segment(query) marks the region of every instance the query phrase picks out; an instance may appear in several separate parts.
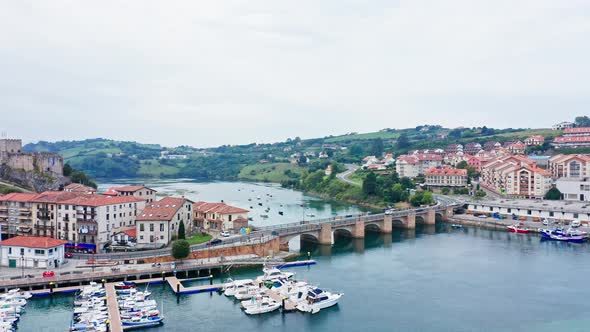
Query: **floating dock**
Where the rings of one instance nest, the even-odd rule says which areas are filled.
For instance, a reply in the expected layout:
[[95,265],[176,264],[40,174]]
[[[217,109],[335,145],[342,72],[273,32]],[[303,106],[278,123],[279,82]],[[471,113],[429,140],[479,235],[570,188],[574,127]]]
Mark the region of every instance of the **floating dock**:
[[110,324],[110,332],[122,332],[123,330],[120,314],[116,291],[113,284],[111,283],[105,285],[107,300],[107,306],[109,314]]

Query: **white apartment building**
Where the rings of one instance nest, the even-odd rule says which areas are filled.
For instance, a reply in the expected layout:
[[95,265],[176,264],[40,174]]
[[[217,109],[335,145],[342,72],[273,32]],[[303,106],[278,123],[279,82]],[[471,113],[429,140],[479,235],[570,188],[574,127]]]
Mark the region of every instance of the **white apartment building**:
[[165,197],[158,201],[150,203],[139,214],[137,218],[137,241],[138,245],[160,247],[166,245],[178,236],[178,229],[181,221],[184,225],[187,238],[191,233],[192,227],[192,206],[193,202],[187,199],[183,198]]
[[435,168],[431,169],[425,173],[425,182],[426,186],[431,187],[463,187],[467,186],[468,178],[468,171],[464,169],[460,169],[445,167],[442,168]]
[[47,237],[23,236],[17,236],[0,242],[0,266],[12,268],[38,268],[42,269],[57,268],[63,264],[64,260],[64,245],[66,241],[59,240]]
[[143,186],[121,186],[119,187],[113,187],[106,191],[103,195],[114,196],[133,196],[137,198],[143,199],[149,203],[155,201],[157,192],[153,189]]
[[83,195],[69,200],[61,201],[58,206],[57,217],[57,238],[68,241],[72,245],[88,251],[99,252],[103,249],[106,244],[110,242],[112,236],[122,230],[135,225],[136,219],[139,212],[144,209],[146,203],[145,200],[132,196]]
[[401,155],[397,158],[396,167],[396,171],[400,177],[416,178],[419,175],[423,175],[430,169],[438,167],[442,165],[443,157],[439,154],[413,154],[409,155]]

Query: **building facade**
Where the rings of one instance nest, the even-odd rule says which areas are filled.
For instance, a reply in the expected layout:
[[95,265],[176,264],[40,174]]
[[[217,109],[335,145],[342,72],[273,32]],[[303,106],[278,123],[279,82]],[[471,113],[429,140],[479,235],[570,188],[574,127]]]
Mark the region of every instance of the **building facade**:
[[443,167],[439,168],[433,168],[429,170],[425,173],[425,183],[427,187],[463,187],[467,186],[468,180],[468,174],[467,170],[463,169],[459,169],[447,167]]
[[144,200],[148,203],[154,202],[156,198],[156,194],[157,192],[153,189],[143,186],[123,186],[119,187],[113,187],[103,194],[105,195],[114,196],[132,196]]
[[55,239],[47,237],[18,236],[0,242],[0,266],[12,268],[38,268],[42,269],[59,268],[65,261],[64,255],[65,249],[64,250],[65,241]]
[[555,138],[552,144],[556,149],[565,148],[581,148],[590,146],[590,127],[578,127],[576,128],[569,128],[564,130],[562,136]]
[[148,203],[143,211],[138,215],[136,228],[137,230],[137,241],[138,245],[159,247],[167,245],[173,240],[177,238],[179,226],[181,222],[184,224],[186,237],[192,233],[192,218],[193,202],[185,198],[165,197],[156,202]]
[[419,175],[424,175],[429,169],[438,167],[442,165],[443,159],[442,155],[438,154],[412,154],[410,155],[401,155],[397,158],[396,167],[396,171],[400,177],[416,178]]
[[33,208],[32,201],[38,194],[26,193],[11,193],[0,197],[0,225],[3,238],[12,237],[20,235],[33,235]]
[[536,166],[534,162],[528,158],[521,156],[511,156],[494,159],[484,164],[481,168],[480,185],[485,188],[498,194],[505,195],[512,197],[533,198],[542,198],[551,189],[552,183],[551,173]]
[[569,178],[578,179],[588,177],[590,177],[590,155],[576,154],[569,155],[559,154],[548,159],[547,168],[553,177],[557,179],[562,178]]
[[228,205],[222,202],[220,203],[210,203],[201,201],[194,203],[194,214],[193,216],[196,227],[206,232],[216,233],[223,231],[237,233],[240,229],[248,227],[248,215],[249,211],[241,208]]

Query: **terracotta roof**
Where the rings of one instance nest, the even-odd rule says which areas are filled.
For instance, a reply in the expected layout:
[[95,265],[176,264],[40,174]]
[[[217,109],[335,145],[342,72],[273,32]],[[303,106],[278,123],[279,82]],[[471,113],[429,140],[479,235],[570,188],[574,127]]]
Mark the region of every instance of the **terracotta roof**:
[[132,229],[123,230],[118,233],[123,233],[129,236],[130,237],[136,238],[137,236],[137,229],[135,228],[130,228]]
[[566,137],[556,137],[554,140],[554,142],[559,143],[563,143],[582,142],[590,142],[590,136],[568,136]]
[[110,205],[130,203],[138,202],[142,202],[145,200],[131,196],[115,196],[97,195],[90,194],[86,195],[81,195],[77,197],[67,200],[60,202],[63,204],[77,205],[86,206],[93,206],[93,207]]
[[83,194],[80,193],[60,191],[47,191],[37,195],[31,201],[35,203],[56,203],[72,199]]
[[0,242],[0,246],[16,246],[32,248],[43,248],[47,249],[63,245],[68,242],[67,241],[55,239],[48,237],[22,236],[17,236]]
[[86,193],[89,192],[94,192],[98,191],[94,188],[77,183],[71,183],[64,188],[65,191],[78,192]]
[[243,213],[247,213],[250,211],[240,208],[231,206],[224,203],[209,203],[200,201],[193,204],[193,207],[195,211],[203,213],[209,213],[230,214]]
[[190,201],[184,198],[165,197],[155,202],[147,204],[145,209],[137,216],[137,221],[171,221],[174,217],[178,211],[178,210],[182,208],[185,203]]
[[112,190],[119,192],[135,192],[144,189],[148,189],[154,191],[153,189],[143,186],[122,186],[118,187],[113,187],[109,189],[109,191]]
[[577,134],[590,133],[590,127],[578,127],[576,128],[567,128],[562,132],[565,134]]
[[0,201],[23,202],[30,202],[39,194],[33,193],[10,193],[1,197],[0,196]]

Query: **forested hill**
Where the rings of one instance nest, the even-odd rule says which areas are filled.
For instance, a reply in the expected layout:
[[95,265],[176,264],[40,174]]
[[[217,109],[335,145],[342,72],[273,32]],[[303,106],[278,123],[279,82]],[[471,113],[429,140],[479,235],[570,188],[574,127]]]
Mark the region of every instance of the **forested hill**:
[[[358,163],[365,155],[378,155],[384,152],[392,152],[397,155],[412,149],[445,147],[449,143],[483,142],[493,140],[502,142],[510,140],[522,140],[533,134],[540,134],[550,138],[560,133],[546,129],[495,129],[486,127],[449,129],[438,126],[425,125],[407,129],[385,129],[371,133],[349,133],[344,135],[302,140],[297,138],[270,144],[251,144],[202,149],[185,146],[165,148],[157,144],[146,144],[97,138],[78,141],[41,142],[28,144],[24,147],[25,151],[43,151],[60,153],[69,164],[95,178],[174,177],[183,177],[207,180],[244,178],[265,181],[277,181],[290,180],[306,168],[305,159],[297,156],[308,156],[310,161],[317,161],[313,167],[318,167],[318,162]],[[183,157],[175,159],[160,158],[162,152]],[[320,152],[325,153],[324,159],[318,159]],[[294,159],[298,160],[294,166]]]

